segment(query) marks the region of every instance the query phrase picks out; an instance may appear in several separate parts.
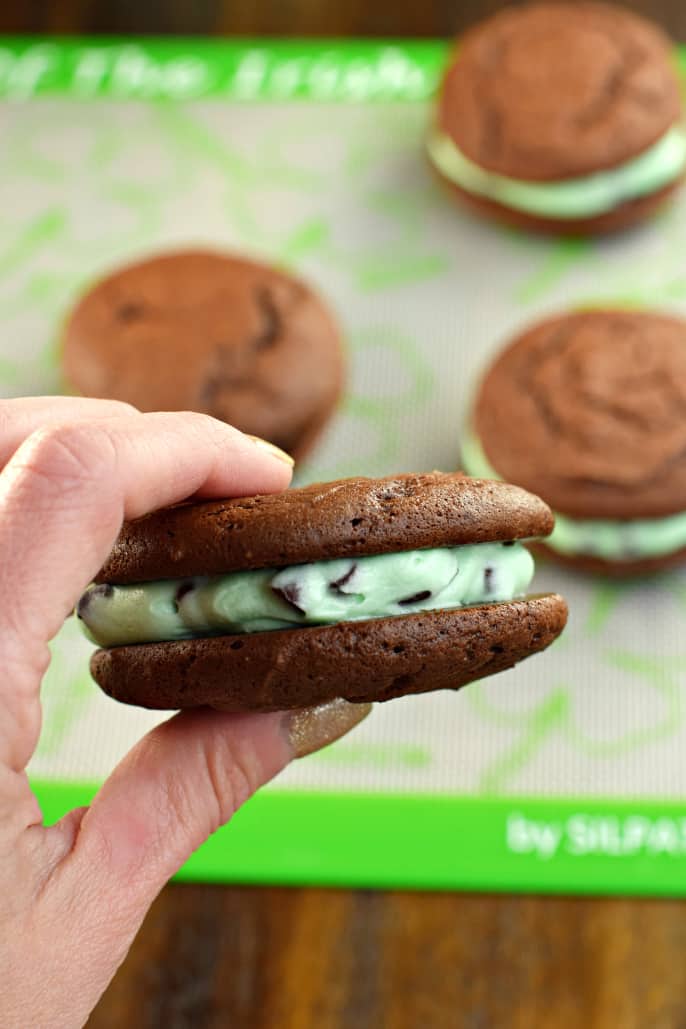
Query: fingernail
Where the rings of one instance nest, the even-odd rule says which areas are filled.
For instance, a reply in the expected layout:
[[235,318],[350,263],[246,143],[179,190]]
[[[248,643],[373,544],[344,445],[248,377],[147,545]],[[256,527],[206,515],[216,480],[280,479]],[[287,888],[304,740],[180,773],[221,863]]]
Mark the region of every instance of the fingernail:
[[251,439],[256,446],[268,452],[273,456],[292,467],[295,463],[294,459],[286,452],[274,444],[255,435],[247,434],[249,439]]
[[286,718],[286,731],[295,757],[300,758],[326,747],[347,733],[368,716],[372,709],[372,703],[354,704],[339,698],[321,705],[287,713]]

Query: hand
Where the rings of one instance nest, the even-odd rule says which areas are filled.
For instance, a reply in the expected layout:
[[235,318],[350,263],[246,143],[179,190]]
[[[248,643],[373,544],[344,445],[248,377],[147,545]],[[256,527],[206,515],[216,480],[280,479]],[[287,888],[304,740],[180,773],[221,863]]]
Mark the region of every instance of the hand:
[[205,710],[179,713],[141,739],[108,779],[89,808],[72,811],[56,825],[46,828],[24,771],[38,741],[41,721],[39,690],[49,659],[48,643],[104,561],[124,520],[191,496],[226,496],[277,491],[287,487],[292,469],[286,455],[219,422],[199,414],[142,414],[122,403],[67,398],[0,401],[0,656],[2,671],[0,706],[0,1025],[5,1029],[66,1029],[83,1025],[125,955],[154,897],[185,859],[257,789],[295,757],[333,740],[362,719],[369,707],[339,704],[293,717],[277,714],[233,716]]

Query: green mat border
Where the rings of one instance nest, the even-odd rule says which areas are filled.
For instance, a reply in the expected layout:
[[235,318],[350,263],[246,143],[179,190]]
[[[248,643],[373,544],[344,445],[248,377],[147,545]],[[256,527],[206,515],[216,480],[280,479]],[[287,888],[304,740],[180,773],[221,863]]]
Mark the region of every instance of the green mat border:
[[[368,102],[426,100],[434,94],[451,44],[444,40],[294,39],[210,39],[199,37],[57,37],[0,35],[0,98],[28,99],[35,96],[59,94],[84,99],[95,97],[186,101],[208,96],[247,101],[287,100]],[[676,58],[682,72],[686,74],[686,46],[676,47]]]
[[[425,889],[465,889],[481,891],[686,896],[686,803],[638,800],[547,798],[514,798],[294,791],[274,789],[261,792],[196,852],[176,877],[182,881]],[[96,789],[94,785],[33,782],[47,822],[52,824],[70,808],[89,803]],[[534,823],[538,828],[538,839],[558,840],[557,846],[536,856],[529,850]]]
[[209,39],[203,38],[91,38],[0,36],[0,97],[23,99],[41,95],[67,94],[73,97],[116,97],[124,99],[189,100],[204,97],[226,97],[234,100],[287,100],[359,102],[426,99],[434,93],[449,45],[437,40],[392,41],[356,40]]

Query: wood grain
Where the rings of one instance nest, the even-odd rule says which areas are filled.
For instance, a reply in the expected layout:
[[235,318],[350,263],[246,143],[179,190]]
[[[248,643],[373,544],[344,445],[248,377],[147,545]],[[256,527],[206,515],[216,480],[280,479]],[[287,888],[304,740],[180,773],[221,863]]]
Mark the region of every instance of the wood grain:
[[[0,10],[0,31],[7,32],[214,34],[305,36],[359,35],[364,36],[443,36],[455,33],[487,14],[503,6],[503,0],[378,0],[372,3],[367,0],[145,0],[53,0],[49,4],[36,0],[4,0]],[[686,40],[686,4],[681,0],[630,0],[623,5],[660,21],[676,37]]]
[[250,889],[176,885],[168,887],[156,902],[124,966],[91,1019],[91,1029],[135,1026],[139,1029],[226,1029],[483,1029],[533,1029],[550,1026],[562,1029],[676,1029],[686,1025],[686,910],[679,902],[507,897],[322,890]]
[[[89,1023],[91,1029],[228,1029],[540,1029],[680,1029],[686,1025],[686,907],[680,902],[473,896],[461,895],[175,886],[166,887],[154,905],[128,957]],[[6,0],[0,7],[0,32],[180,33],[301,35],[442,36],[454,33],[501,5],[497,0],[337,0],[222,0],[58,0],[47,5],[36,0]],[[660,20],[676,37],[686,40],[685,0],[644,0],[626,5]]]

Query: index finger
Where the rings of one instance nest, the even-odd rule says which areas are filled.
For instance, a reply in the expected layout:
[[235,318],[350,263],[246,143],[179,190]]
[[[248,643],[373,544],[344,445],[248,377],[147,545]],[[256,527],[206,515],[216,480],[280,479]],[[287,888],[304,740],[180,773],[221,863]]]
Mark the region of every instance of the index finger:
[[118,401],[62,396],[39,396],[2,399],[0,403],[0,470],[24,440],[32,433],[40,429],[69,422],[86,420],[93,421],[137,414],[137,410],[131,405]]
[[[291,465],[231,427],[201,414],[182,413],[138,415],[90,423],[75,422],[34,433],[20,446],[0,475],[0,588],[0,644],[6,672],[0,687],[4,712],[0,722],[15,715],[15,724],[27,724],[16,704],[37,702],[45,647],[106,558],[125,518],[134,518],[197,493],[207,496],[232,496],[279,491],[289,484]],[[33,737],[37,715],[28,718]]]

